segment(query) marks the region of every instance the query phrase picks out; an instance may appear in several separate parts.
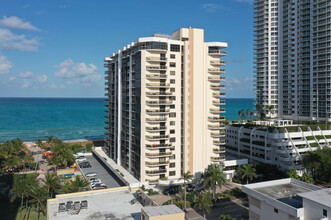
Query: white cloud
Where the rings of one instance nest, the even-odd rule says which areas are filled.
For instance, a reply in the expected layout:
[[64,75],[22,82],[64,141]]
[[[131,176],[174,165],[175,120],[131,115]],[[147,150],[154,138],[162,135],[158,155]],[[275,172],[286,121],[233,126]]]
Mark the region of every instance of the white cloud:
[[29,72],[23,72],[19,73],[18,77],[19,76],[21,78],[27,79],[28,78],[34,78],[35,76],[36,75],[32,72],[28,71]]
[[24,80],[22,86],[22,88],[28,88],[33,84],[31,82],[25,79]]
[[254,78],[255,77],[245,77],[244,80],[246,82],[253,82]]
[[[101,76],[98,72],[98,68],[93,64],[85,64],[84,62],[76,63],[71,60],[72,59],[68,59],[55,66],[55,68],[59,69],[55,72],[55,76],[60,77],[58,78],[68,79],[68,84],[79,83],[89,84],[98,82],[101,78]],[[78,81],[74,80],[70,80],[73,79],[77,79]]]
[[4,27],[15,29],[31,30],[34,31],[40,31],[40,29],[39,29],[31,24],[31,23],[20,18],[16,16],[11,16],[9,17],[3,16],[3,19],[0,20],[0,24]]
[[2,28],[0,28],[0,46],[5,49],[11,50],[30,51],[36,51],[40,45],[39,41],[35,38],[29,39],[27,39],[25,35],[18,35],[12,32],[8,29]]
[[8,79],[11,81],[12,81],[16,79],[17,78],[13,76]]
[[12,67],[13,69],[13,64],[8,60],[6,56],[0,55],[0,75],[7,74],[9,74],[11,69]]
[[49,87],[49,88],[53,89],[57,89],[61,88],[62,89],[66,87],[63,85],[59,85],[59,86],[54,84],[53,82]]
[[43,83],[47,82],[48,78],[49,77],[45,74],[40,74],[42,75],[37,75],[36,78],[39,83]]
[[202,9],[206,11],[207,12],[216,12],[218,10],[223,8],[223,6],[217,4],[211,3],[207,3],[202,5]]

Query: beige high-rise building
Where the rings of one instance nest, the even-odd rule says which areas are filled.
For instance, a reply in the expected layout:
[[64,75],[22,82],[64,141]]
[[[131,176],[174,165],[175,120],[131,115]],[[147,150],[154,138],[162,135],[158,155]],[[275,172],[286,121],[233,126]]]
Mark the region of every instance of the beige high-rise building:
[[225,61],[220,59],[228,53],[222,49],[227,48],[227,43],[217,42],[204,42],[204,29],[188,28],[183,28],[174,32],[172,36],[155,34],[151,37],[140,38],[105,59],[106,75],[107,117],[106,126],[106,134],[110,157],[117,163],[125,168],[138,179],[143,182],[157,183],[160,178],[179,179],[187,170],[195,174],[201,172],[211,163],[223,164],[225,149],[223,125],[225,109],[221,107],[226,102],[220,99],[226,95],[222,90],[226,87],[221,82],[225,81],[224,72]]

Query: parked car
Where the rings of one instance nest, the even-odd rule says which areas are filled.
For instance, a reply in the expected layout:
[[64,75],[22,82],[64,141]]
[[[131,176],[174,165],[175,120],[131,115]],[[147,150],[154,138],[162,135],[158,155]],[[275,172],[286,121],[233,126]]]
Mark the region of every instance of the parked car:
[[86,157],[82,156],[80,156],[76,158],[77,162],[79,162],[86,161]]
[[178,187],[170,187],[166,189],[165,189],[163,193],[166,195],[173,195],[179,192],[179,191]]
[[82,163],[84,164],[80,164],[78,165],[82,168],[91,168],[92,167],[90,163]]
[[186,191],[189,192],[195,191],[200,192],[203,190],[203,187],[198,185],[189,184],[186,188]]
[[82,161],[84,162],[80,162],[79,165],[83,165],[88,164],[90,165],[90,162],[86,161]]
[[76,159],[81,156],[83,156],[83,153],[82,152],[78,152],[74,154],[74,155]]
[[92,188],[96,186],[96,185],[100,186],[98,185],[102,186],[105,186],[105,184],[100,181],[101,182],[95,182],[90,184],[91,189]]
[[96,184],[91,187],[93,190],[98,189],[104,189],[108,187],[106,185],[102,183],[103,184]]
[[95,177],[99,174],[96,172],[89,172],[84,175],[87,177]]
[[101,179],[95,178],[90,178],[89,181],[91,182],[96,181]]
[[102,183],[103,182],[99,179],[95,179],[97,180],[90,181],[90,184]]

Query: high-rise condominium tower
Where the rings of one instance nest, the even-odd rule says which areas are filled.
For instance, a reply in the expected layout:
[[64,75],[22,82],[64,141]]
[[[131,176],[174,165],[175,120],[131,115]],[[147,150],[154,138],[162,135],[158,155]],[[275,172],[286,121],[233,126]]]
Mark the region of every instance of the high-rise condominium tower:
[[220,75],[226,72],[222,67],[226,63],[219,57],[226,56],[226,51],[221,50],[227,47],[227,43],[215,42],[204,42],[204,29],[183,28],[178,30],[171,36],[156,34],[151,37],[140,38],[105,59],[106,74],[107,108],[106,134],[110,157],[117,163],[121,165],[142,182],[147,181],[154,184],[161,178],[175,179],[181,177],[183,173],[189,171],[193,173],[201,172],[211,163],[223,164],[225,150],[222,146],[225,142],[222,122],[225,118],[220,114],[226,111],[219,105],[224,105],[226,101],[219,99],[226,94],[220,90],[225,87],[220,83],[226,79]]
[[330,30],[331,24],[330,16],[331,12],[331,2],[326,0],[255,0],[254,14],[255,34],[255,61],[256,83],[256,102],[263,107],[263,111],[269,115],[268,106],[274,106],[273,117],[298,120],[324,120],[331,117],[330,113],[331,111],[331,34]]

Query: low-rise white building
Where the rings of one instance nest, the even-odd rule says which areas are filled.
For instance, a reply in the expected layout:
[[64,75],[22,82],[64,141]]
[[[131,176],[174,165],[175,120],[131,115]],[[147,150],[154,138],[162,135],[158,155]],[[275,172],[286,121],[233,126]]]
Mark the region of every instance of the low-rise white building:
[[[327,217],[328,211],[330,214],[331,202],[331,190],[324,190],[319,187],[304,182],[289,178],[277,180],[244,185],[241,189],[248,195],[249,201],[249,219],[252,220],[297,220],[328,219]],[[317,198],[321,195],[321,199]]]
[[274,121],[259,122],[259,124],[234,124],[226,126],[226,152],[237,157],[249,159],[249,162],[254,164],[265,163],[277,165],[281,170],[287,170],[291,168],[299,170],[302,169],[302,158],[305,153],[319,149],[325,146],[330,148],[331,138],[331,130],[329,125],[322,124],[316,125],[294,125],[292,121],[288,120],[278,120]]

